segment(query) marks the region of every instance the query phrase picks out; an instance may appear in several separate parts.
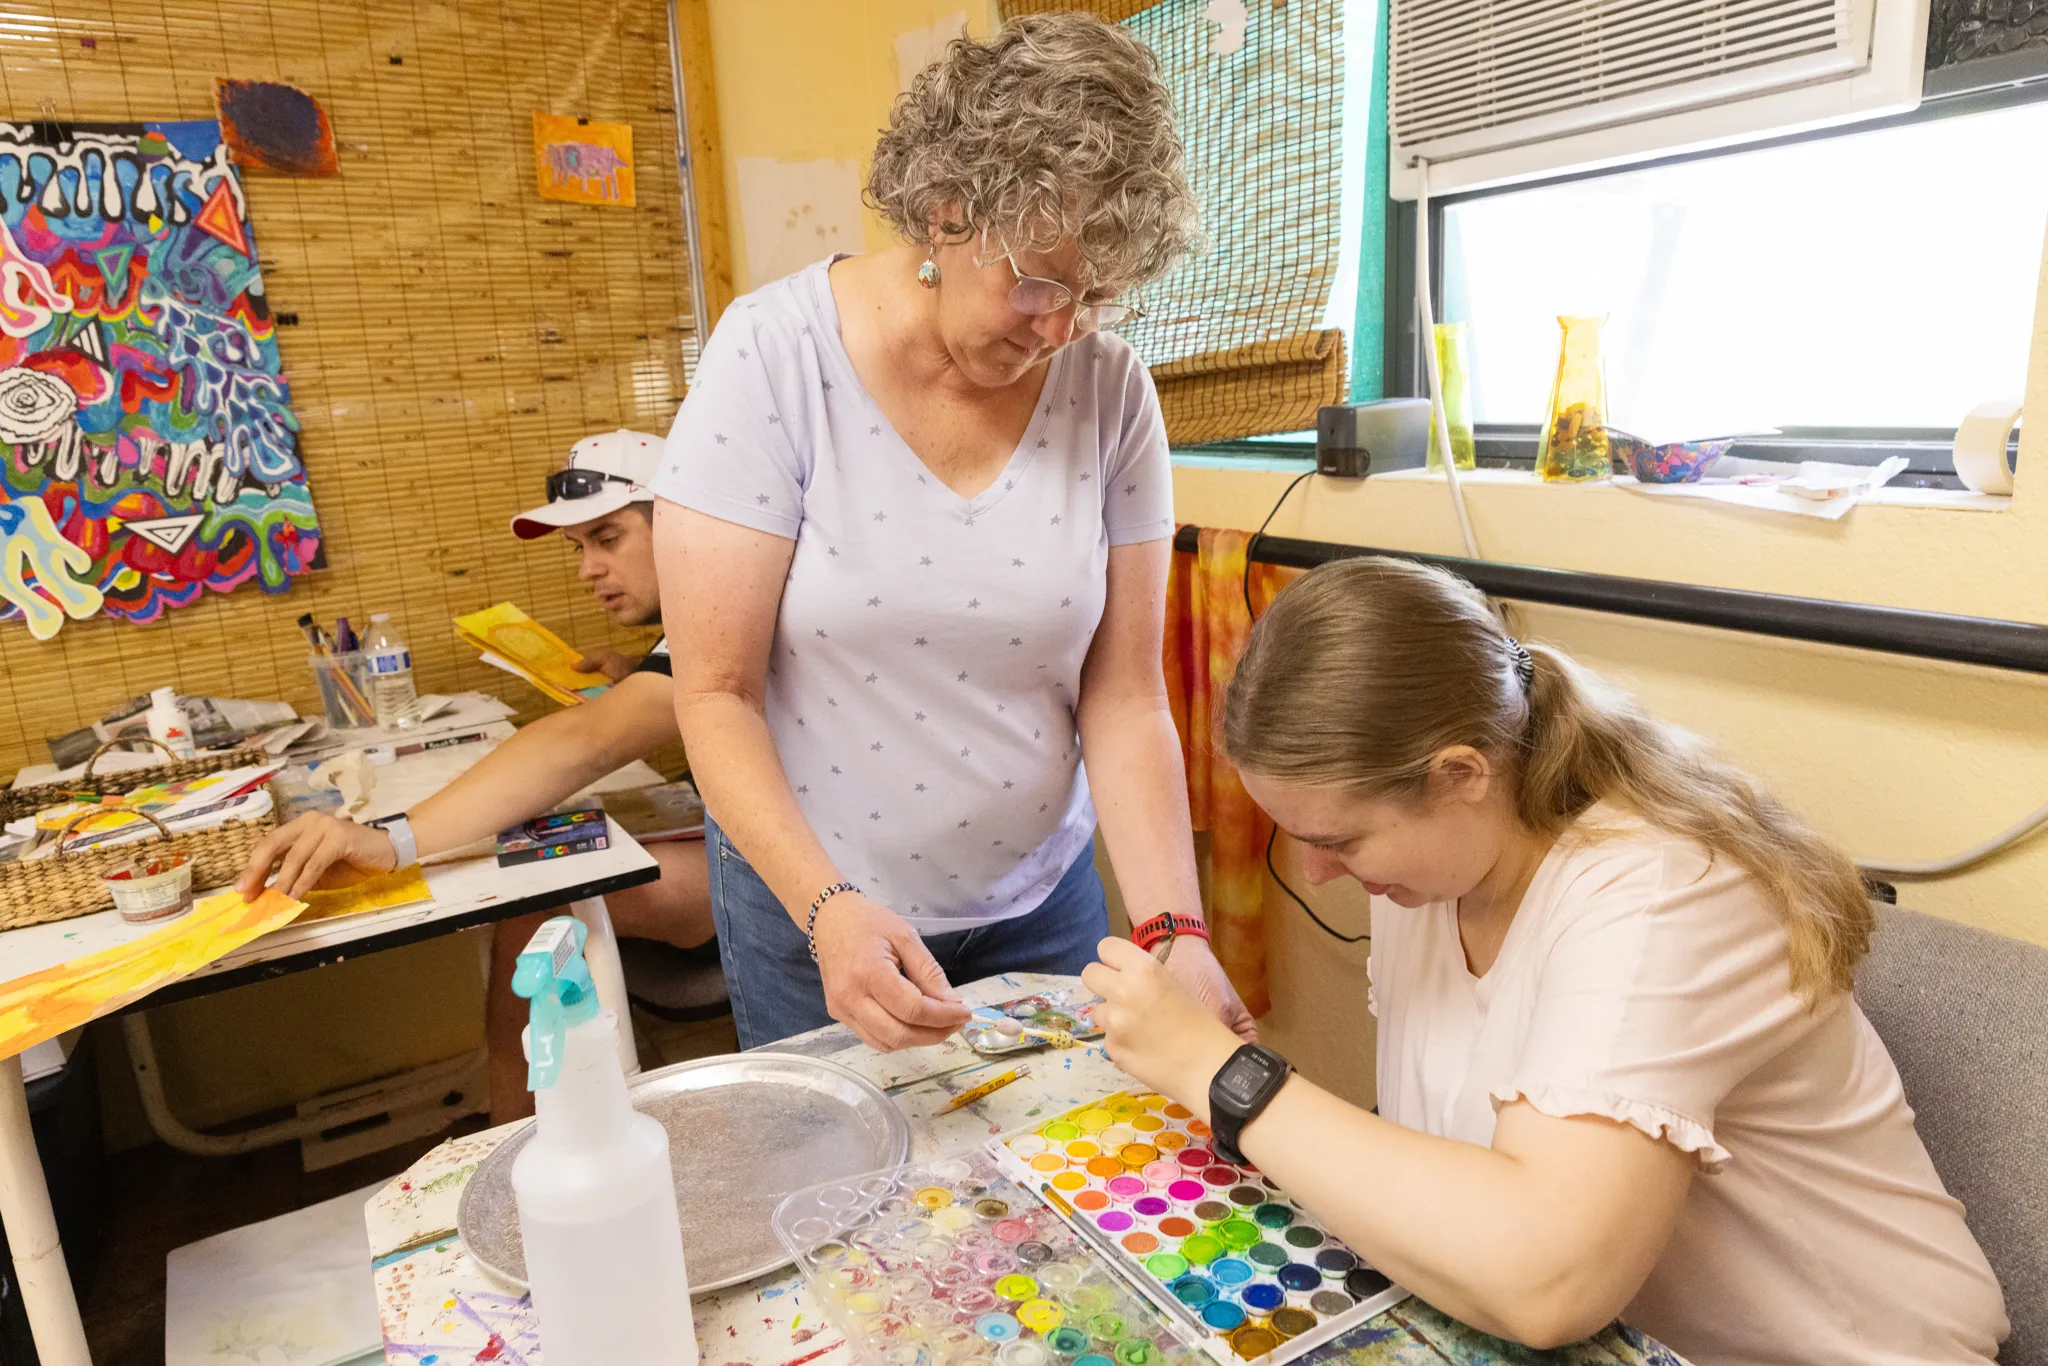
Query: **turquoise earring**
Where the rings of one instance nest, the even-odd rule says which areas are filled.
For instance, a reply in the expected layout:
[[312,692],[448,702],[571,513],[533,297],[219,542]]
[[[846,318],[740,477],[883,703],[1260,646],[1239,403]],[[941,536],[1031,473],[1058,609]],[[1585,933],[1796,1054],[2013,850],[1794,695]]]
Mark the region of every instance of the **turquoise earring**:
[[940,279],[940,269],[935,260],[935,246],[928,253],[926,261],[920,264],[916,273],[917,282],[926,289],[937,289]]

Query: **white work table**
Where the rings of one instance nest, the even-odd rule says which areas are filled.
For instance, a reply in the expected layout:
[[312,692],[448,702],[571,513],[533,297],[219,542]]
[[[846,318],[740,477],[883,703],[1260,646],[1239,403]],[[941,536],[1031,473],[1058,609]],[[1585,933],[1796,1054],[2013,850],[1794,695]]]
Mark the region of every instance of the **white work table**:
[[[195,1144],[217,1142],[224,1153],[294,1137],[305,1121],[290,1121],[217,1141],[168,1121],[144,1021],[135,1012],[369,954],[545,909],[571,909],[593,927],[592,964],[602,998],[626,1017],[623,987],[601,899],[607,893],[658,879],[658,864],[632,837],[613,824],[609,849],[502,869],[480,844],[484,856],[431,864],[423,870],[432,898],[427,902],[280,928],[128,1006],[129,1045],[153,1124],[164,1136],[167,1122],[191,1152],[212,1150]],[[0,1213],[40,1359],[45,1366],[90,1366],[90,1355],[56,1228],[30,1122],[19,1055],[0,1061]],[[6,981],[147,935],[163,925],[130,926],[111,911],[0,933],[0,981]],[[418,755],[379,767],[369,813],[405,809],[447,782],[493,746],[487,743]],[[638,763],[591,790],[658,782],[661,775]],[[330,1112],[314,1123],[341,1123],[340,1112]],[[421,1069],[422,1087],[444,1083]]]

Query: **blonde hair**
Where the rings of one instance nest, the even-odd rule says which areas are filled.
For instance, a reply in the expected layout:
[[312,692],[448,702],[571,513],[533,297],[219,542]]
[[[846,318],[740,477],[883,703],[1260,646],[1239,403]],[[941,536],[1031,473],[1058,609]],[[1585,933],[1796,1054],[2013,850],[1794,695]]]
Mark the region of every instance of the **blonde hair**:
[[1452,746],[1471,746],[1506,770],[1521,824],[1545,835],[1559,835],[1596,802],[1607,802],[1743,868],[1785,919],[1792,985],[1811,1004],[1852,986],[1855,965],[1867,950],[1873,919],[1866,888],[1851,861],[1768,793],[1755,779],[1711,755],[1699,739],[1649,716],[1632,700],[1551,647],[1519,645],[1507,636],[1476,589],[1444,571],[1388,558],[1363,558],[1322,566],[1285,590],[1256,626],[1228,691],[1222,730],[1229,758],[1244,771],[1289,784],[1341,788],[1372,797],[1414,801],[1424,796],[1434,756]]
[[1170,98],[1152,50],[1125,30],[1087,14],[1057,13],[1015,18],[987,42],[959,38],[918,75],[897,101],[874,153],[864,197],[909,242],[929,243],[937,220],[941,237],[953,242],[988,232],[1010,251],[1049,253],[1070,237],[1077,243],[1088,284],[1121,291],[1158,277],[1197,242],[1197,209]]

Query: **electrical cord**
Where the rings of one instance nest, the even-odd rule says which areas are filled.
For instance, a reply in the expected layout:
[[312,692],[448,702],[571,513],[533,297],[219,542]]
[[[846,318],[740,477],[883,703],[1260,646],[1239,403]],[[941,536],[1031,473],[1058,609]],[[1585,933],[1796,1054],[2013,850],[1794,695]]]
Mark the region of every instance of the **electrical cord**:
[[1274,861],[1273,853],[1278,831],[1277,824],[1269,834],[1265,852],[1265,866],[1272,879],[1309,917],[1312,921],[1330,937],[1342,943],[1351,944],[1370,941],[1370,934],[1346,935],[1331,927],[1317,913],[1280,875]]
[[1915,863],[1897,863],[1872,860],[1856,862],[1858,870],[1866,874],[1902,879],[1936,879],[1961,871],[2023,840],[2048,823],[2048,805],[2044,805],[2012,827],[1969,849],[1948,858]]
[[1248,621],[1256,621],[1256,616],[1249,589],[1250,570],[1258,541],[1293,491],[1304,481],[1316,473],[1314,468],[1300,473],[1286,488],[1247,543],[1245,554],[1245,562],[1241,585]]

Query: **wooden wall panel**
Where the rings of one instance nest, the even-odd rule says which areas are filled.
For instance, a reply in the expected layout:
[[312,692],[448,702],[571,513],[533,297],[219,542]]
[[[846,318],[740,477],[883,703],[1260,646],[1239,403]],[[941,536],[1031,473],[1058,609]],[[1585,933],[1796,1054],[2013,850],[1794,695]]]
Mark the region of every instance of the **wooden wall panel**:
[[[309,714],[317,704],[294,619],[303,612],[365,624],[370,610],[390,610],[411,641],[421,691],[486,688],[534,715],[546,703],[454,641],[450,616],[510,598],[579,645],[640,645],[653,633],[613,629],[578,584],[565,542],[515,542],[506,521],[544,496],[543,479],[578,437],[622,425],[663,434],[684,392],[683,349],[695,326],[677,171],[666,9],[663,0],[0,0],[0,109],[6,117],[120,121],[212,118],[215,77],[288,81],[321,100],[334,128],[342,174],[318,181],[245,174],[249,210],[272,310],[299,319],[277,331],[329,564],[274,597],[248,585],[142,625],[94,617],[37,643],[19,622],[0,626],[0,774],[48,757],[42,742],[151,687],[173,682],[182,692],[289,699]],[[535,110],[632,124],[638,208],[544,202],[536,192],[530,116]]]

